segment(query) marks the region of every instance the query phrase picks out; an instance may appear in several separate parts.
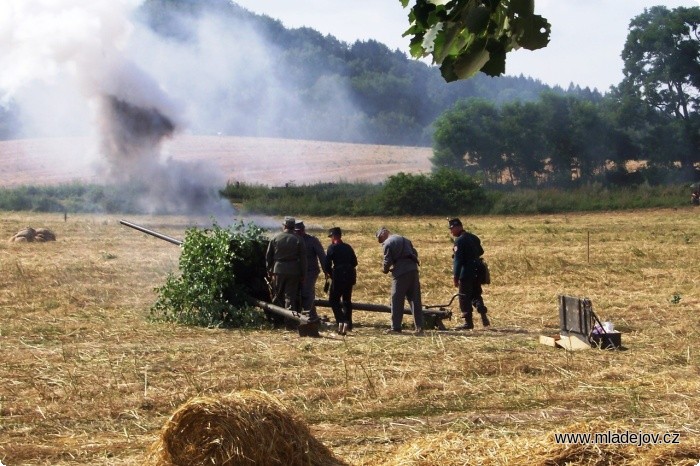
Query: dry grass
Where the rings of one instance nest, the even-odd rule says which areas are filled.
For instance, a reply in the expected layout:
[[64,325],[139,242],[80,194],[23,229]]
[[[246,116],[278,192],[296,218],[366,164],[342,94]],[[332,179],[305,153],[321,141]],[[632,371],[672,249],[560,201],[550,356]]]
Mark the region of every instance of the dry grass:
[[[344,340],[299,338],[296,332],[220,330],[182,327],[146,321],[154,287],[163,284],[166,273],[176,270],[179,248],[120,226],[116,217],[63,216],[5,212],[0,220],[0,408],[0,461],[7,465],[127,465],[143,463],[167,420],[193,397],[221,400],[245,390],[259,390],[275,397],[309,427],[311,433],[339,459],[352,465],[512,464],[696,464],[699,459],[700,363],[697,349],[700,303],[700,211],[687,209],[575,215],[463,218],[482,239],[494,280],[484,294],[495,328],[466,333],[430,332],[424,337],[381,335],[389,320],[386,314],[356,312],[357,329]],[[624,351],[567,352],[538,344],[538,335],[558,332],[557,294],[591,297],[595,312],[623,332]],[[450,281],[450,244],[444,218],[401,218],[386,220],[386,226],[411,238],[421,253],[424,303],[445,303],[454,291]],[[372,234],[384,219],[304,218],[307,225],[323,228],[340,225],[359,256],[359,281],[354,298],[359,302],[388,304],[389,279],[380,272],[380,251]],[[553,433],[619,431],[654,433],[680,432],[680,446],[556,445]],[[57,242],[12,244],[5,240],[27,225],[48,227],[57,235]],[[190,220],[176,217],[132,217],[133,221],[180,238]]]

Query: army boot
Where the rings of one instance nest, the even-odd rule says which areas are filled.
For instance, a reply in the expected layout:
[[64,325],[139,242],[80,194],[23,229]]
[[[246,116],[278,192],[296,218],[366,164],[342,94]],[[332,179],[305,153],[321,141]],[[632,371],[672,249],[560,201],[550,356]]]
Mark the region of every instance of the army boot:
[[465,320],[464,324],[455,327],[455,330],[470,330],[474,328],[472,316],[471,314],[468,314],[464,316],[464,320]]
[[483,327],[488,327],[490,326],[490,322],[486,314],[487,314],[486,310],[482,311],[479,311],[479,315],[480,314]]

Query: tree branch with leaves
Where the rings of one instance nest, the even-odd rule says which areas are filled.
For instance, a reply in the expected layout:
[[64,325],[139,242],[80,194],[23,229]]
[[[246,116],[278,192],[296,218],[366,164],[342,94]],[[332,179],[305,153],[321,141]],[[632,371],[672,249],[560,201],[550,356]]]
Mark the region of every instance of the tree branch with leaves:
[[410,51],[414,58],[432,57],[433,63],[439,65],[443,77],[447,82],[469,78],[479,71],[491,76],[498,76],[505,73],[506,53],[521,48],[534,50],[545,47],[549,41],[551,26],[545,18],[534,13],[534,0],[414,0],[400,0],[404,8],[410,6],[409,20],[410,26],[403,36],[411,36]]

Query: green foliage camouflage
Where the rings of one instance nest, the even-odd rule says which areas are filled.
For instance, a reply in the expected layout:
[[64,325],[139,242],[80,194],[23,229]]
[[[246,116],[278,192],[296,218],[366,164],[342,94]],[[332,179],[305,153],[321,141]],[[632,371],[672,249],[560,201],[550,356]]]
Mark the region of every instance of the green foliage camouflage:
[[211,229],[190,228],[186,232],[179,261],[179,275],[170,274],[162,287],[156,288],[158,297],[149,314],[153,319],[195,326],[249,328],[258,327],[265,321],[262,312],[248,305],[247,296],[259,296],[265,275],[264,254],[267,242],[262,229],[251,223],[245,224],[240,222],[224,229],[215,223]]

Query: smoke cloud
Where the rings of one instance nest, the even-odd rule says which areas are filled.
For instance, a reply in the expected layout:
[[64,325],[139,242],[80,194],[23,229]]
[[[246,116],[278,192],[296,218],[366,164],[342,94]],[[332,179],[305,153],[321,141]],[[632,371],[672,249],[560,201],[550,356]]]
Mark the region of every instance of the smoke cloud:
[[[85,136],[91,143],[77,149],[71,160],[59,160],[52,163],[80,165],[99,175],[107,183],[117,184],[135,196],[146,212],[192,212],[206,214],[222,207],[216,189],[224,185],[227,177],[214,167],[178,162],[168,156],[169,141],[183,134],[255,136],[337,140],[361,140],[366,120],[352,104],[345,79],[332,74],[318,75],[297,66],[289,68],[286,52],[254,29],[248,14],[227,0],[209,0],[198,2],[152,2],[144,5],[142,0],[2,0],[0,10],[0,105],[11,103],[21,111],[22,137]],[[309,55],[307,67],[324,67],[323,63],[313,64],[314,51],[298,50]],[[298,88],[310,89],[301,96]],[[178,5],[187,11],[176,13]]]
[[87,148],[75,147],[75,156],[100,174],[106,182],[123,187],[123,191],[137,197],[140,207],[147,212],[180,212],[219,215],[224,204],[215,191],[226,181],[211,168],[177,162],[166,158],[161,149],[162,143],[184,129],[184,106],[129,55],[138,48],[132,41],[141,25],[131,19],[140,2],[129,0],[58,0],[51,2],[36,0],[5,0],[0,7],[0,104],[17,103],[21,113],[24,137],[82,135],[93,141]]

